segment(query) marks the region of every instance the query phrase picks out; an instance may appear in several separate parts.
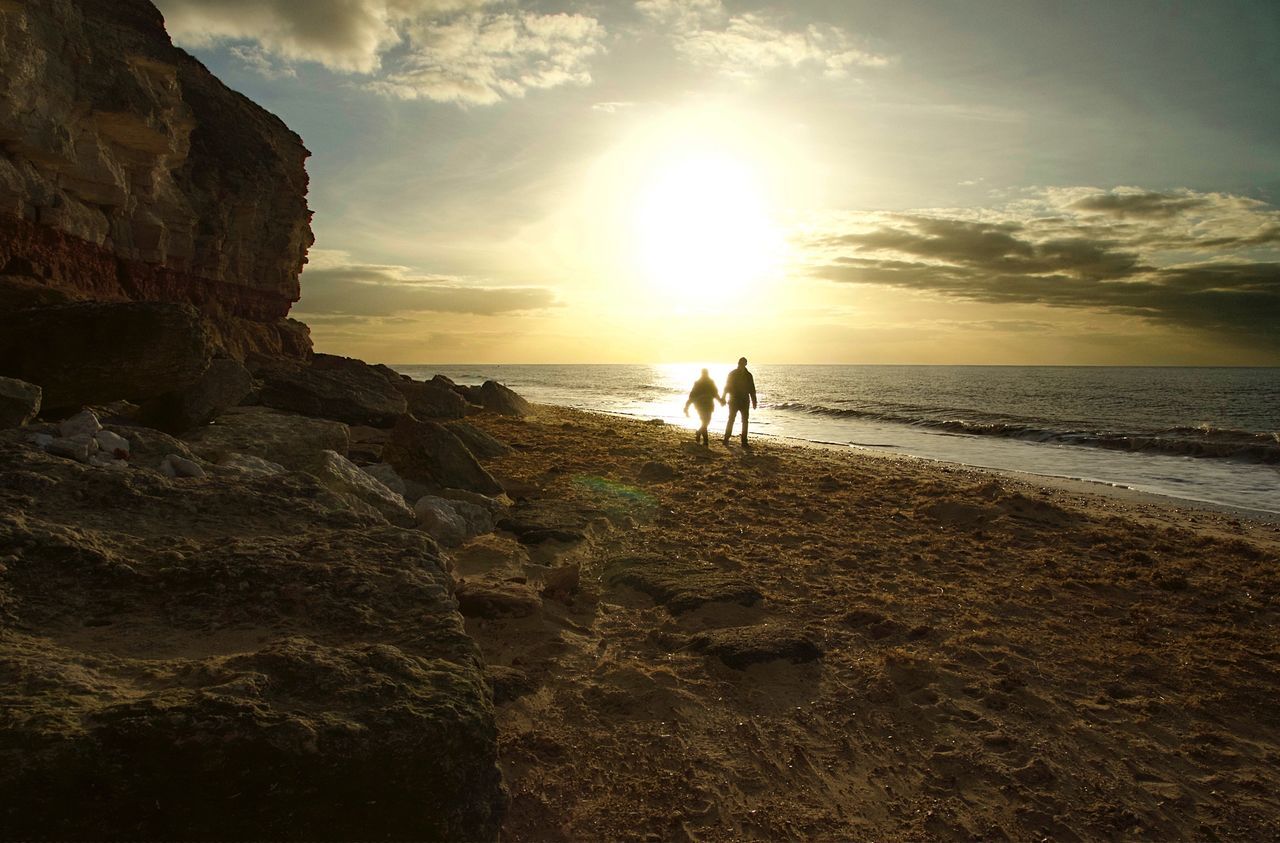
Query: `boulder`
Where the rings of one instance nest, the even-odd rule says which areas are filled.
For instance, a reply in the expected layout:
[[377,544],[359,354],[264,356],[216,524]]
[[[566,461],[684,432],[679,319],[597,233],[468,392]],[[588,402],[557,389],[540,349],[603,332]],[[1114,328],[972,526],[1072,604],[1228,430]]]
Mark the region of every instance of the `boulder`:
[[42,401],[42,391],[40,387],[14,378],[0,377],[0,428],[10,428],[23,426],[34,419],[39,413]]
[[257,401],[264,406],[357,425],[389,428],[407,409],[407,403],[399,391],[382,372],[359,360],[317,353],[309,364],[300,366],[278,362],[260,365],[256,373],[263,382]]
[[465,542],[468,537],[467,524],[447,500],[431,496],[424,496],[415,503],[414,509],[418,522],[424,530],[445,547],[456,547]]
[[109,430],[104,429],[97,432],[94,437],[98,445],[99,450],[118,459],[128,459],[131,448],[129,441],[122,436]]
[[437,374],[431,380],[431,382],[441,385],[455,392],[467,402],[470,407],[482,407],[478,386],[459,385],[445,375]]
[[168,434],[148,428],[124,425],[111,425],[106,429],[127,440],[129,444],[130,461],[135,465],[158,470],[166,457],[172,453],[189,460],[193,460],[195,456],[184,442]]
[[310,472],[320,480],[321,484],[342,498],[368,506],[383,516],[390,523],[400,526],[413,526],[416,522],[415,513],[407,505],[402,497],[340,454],[328,449],[322,452],[320,463]]
[[365,472],[404,499],[407,491],[406,483],[396,472],[393,467],[384,463],[361,466],[361,470]]
[[217,463],[227,455],[234,453],[248,454],[280,464],[291,470],[307,470],[321,464],[325,450],[345,454],[349,444],[347,426],[338,422],[301,416],[264,407],[237,407],[229,410],[210,424],[190,432],[184,437],[194,452],[210,462]]
[[532,407],[526,400],[510,389],[495,381],[489,380],[483,383],[478,391],[479,403],[488,411],[511,416],[526,416],[532,411]]
[[822,656],[822,651],[818,644],[803,632],[771,624],[713,629],[693,636],[689,641],[689,648],[715,657],[730,667],[742,670],[754,664],[783,659],[792,663],[802,663],[814,661]]
[[55,438],[44,447],[51,454],[84,463],[88,463],[91,457],[98,452],[98,444],[93,435],[86,433],[79,433],[74,435]]
[[493,706],[478,647],[467,635],[439,549],[427,535],[333,508],[332,494],[302,473],[259,478],[213,476],[201,481],[170,481],[153,472],[98,469],[56,458],[0,434],[0,478],[28,478],[39,486],[0,483],[0,547],[22,547],[4,559],[0,761],[0,836],[8,839],[271,840],[496,840],[504,807]]
[[58,424],[58,432],[60,436],[67,437],[81,435],[95,436],[102,428],[98,415],[92,410],[83,410],[62,420]]
[[208,366],[213,352],[210,335],[195,309],[187,305],[153,302],[96,302],[30,309],[0,314],[0,373],[40,385],[45,409],[58,410],[123,399],[141,401],[185,388],[199,380]]
[[383,450],[383,458],[404,478],[491,495],[502,492],[502,488],[455,435],[439,423],[407,416],[401,417],[393,429],[390,440]]
[[464,444],[473,455],[480,459],[485,459],[509,455],[513,450],[504,443],[472,424],[460,421],[446,422],[446,427]]
[[627,586],[646,594],[675,614],[695,609],[712,602],[725,602],[748,606],[753,605],[762,599],[762,594],[757,588],[739,577],[723,573],[709,563],[651,555],[614,559],[606,566],[602,577],[609,586]]
[[461,395],[444,385],[433,381],[421,382],[402,377],[396,379],[393,384],[406,400],[409,413],[421,419],[461,419],[470,412],[470,405]]
[[171,478],[191,478],[202,479],[207,477],[207,473],[199,463],[176,454],[170,454],[165,457],[159,468],[160,472]]
[[175,433],[181,433],[211,421],[224,411],[241,403],[253,388],[253,376],[239,361],[220,357],[212,361],[203,375],[189,387],[152,400],[142,406],[140,420],[147,425]]

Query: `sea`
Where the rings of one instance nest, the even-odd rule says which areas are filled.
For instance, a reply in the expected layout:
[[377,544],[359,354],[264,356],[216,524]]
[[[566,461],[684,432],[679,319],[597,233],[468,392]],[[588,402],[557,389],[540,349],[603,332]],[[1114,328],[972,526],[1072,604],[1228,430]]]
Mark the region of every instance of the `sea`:
[[[751,435],[810,445],[900,454],[959,464],[1098,483],[1171,497],[1275,514],[1280,512],[1280,368],[813,365],[751,365],[761,406],[750,415]],[[495,379],[535,402],[663,421],[693,430],[698,423],[681,412],[690,387],[704,366],[721,386],[733,363],[640,365],[402,365],[394,368],[419,380],[441,373],[464,385]],[[711,428],[722,437],[727,412],[718,406]]]

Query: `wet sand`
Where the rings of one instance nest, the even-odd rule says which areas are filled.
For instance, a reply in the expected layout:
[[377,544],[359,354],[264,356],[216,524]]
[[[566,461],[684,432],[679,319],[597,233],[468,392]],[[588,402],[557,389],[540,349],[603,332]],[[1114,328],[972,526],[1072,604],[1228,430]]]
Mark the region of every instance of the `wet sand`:
[[1225,512],[1091,491],[1080,485],[1038,483],[955,466],[759,441],[754,449],[694,446],[692,430],[545,406],[529,420],[477,416],[477,422],[517,450],[488,464],[529,511],[561,531],[523,544],[506,532],[478,538],[453,555],[462,593],[507,595],[514,609],[472,611],[467,628],[485,651],[498,703],[501,764],[513,799],[502,834],[505,840],[978,839],[1274,839],[1280,836],[1280,527]]

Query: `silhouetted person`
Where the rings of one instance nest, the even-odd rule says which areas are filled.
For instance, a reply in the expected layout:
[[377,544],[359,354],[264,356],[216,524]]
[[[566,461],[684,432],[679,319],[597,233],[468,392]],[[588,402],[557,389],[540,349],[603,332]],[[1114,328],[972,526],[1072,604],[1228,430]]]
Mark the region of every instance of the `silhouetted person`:
[[727,445],[732,434],[735,418],[740,412],[742,417],[742,425],[741,440],[743,447],[750,447],[747,440],[748,432],[749,409],[757,407],[757,396],[753,377],[746,367],[748,360],[744,357],[739,359],[737,368],[728,375],[723,395],[728,398],[729,417],[723,441]]
[[714,403],[718,400],[725,404],[714,381],[710,376],[708,370],[704,368],[701,372],[701,377],[694,383],[683,411],[687,417],[690,404],[695,406],[700,417],[702,425],[695,435],[695,441],[709,447],[708,426],[714,410]]

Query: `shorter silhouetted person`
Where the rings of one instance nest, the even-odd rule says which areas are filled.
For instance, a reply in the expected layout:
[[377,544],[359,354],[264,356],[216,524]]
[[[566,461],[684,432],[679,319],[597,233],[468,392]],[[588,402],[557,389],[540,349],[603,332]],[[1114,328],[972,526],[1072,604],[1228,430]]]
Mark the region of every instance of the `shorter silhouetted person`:
[[688,415],[690,405],[696,406],[702,425],[695,435],[695,441],[700,443],[705,447],[709,447],[709,439],[708,428],[714,409],[714,405],[717,400],[724,404],[714,380],[710,376],[708,370],[704,368],[701,373],[701,377],[694,383],[684,408],[684,414]]
[[729,374],[725,384],[722,400],[728,399],[729,416],[723,441],[727,445],[732,434],[735,418],[740,413],[742,417],[742,425],[741,440],[743,447],[750,447],[748,443],[748,432],[749,410],[757,407],[757,396],[753,377],[746,367],[748,360],[744,357],[739,359],[737,368]]

